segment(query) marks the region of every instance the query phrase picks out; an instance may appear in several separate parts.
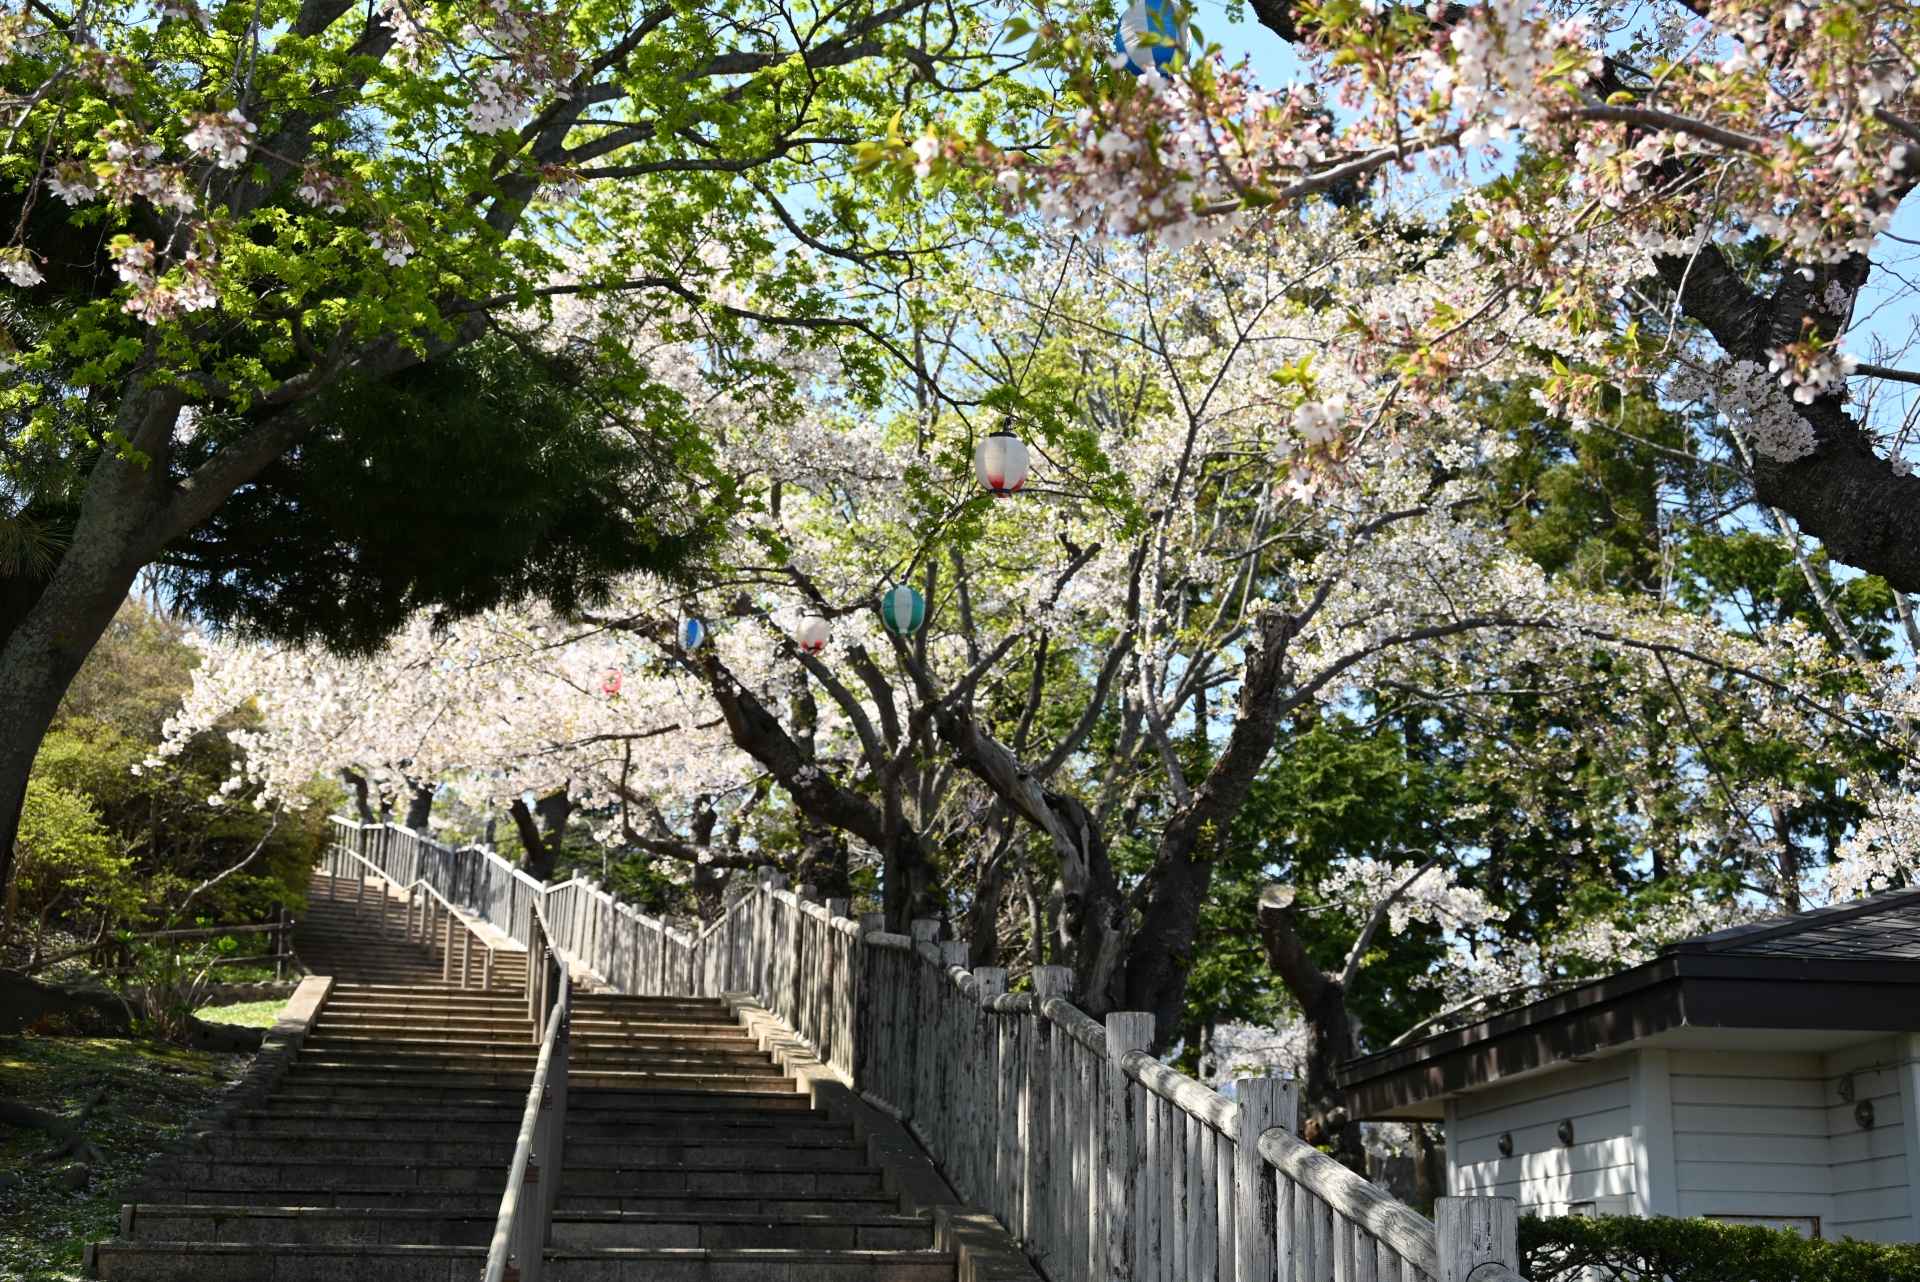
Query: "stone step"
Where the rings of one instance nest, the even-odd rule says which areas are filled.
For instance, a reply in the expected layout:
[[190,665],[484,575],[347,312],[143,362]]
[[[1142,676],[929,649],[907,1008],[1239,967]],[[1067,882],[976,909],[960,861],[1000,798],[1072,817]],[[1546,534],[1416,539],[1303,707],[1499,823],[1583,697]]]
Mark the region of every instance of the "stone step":
[[[372,1177],[390,1188],[502,1189],[511,1148],[503,1158],[482,1162],[416,1157],[374,1158],[307,1156],[297,1154],[196,1156],[174,1159],[174,1180],[202,1189],[266,1190],[281,1187],[319,1188],[360,1184]],[[568,1151],[563,1162],[563,1192],[743,1192],[755,1194],[874,1192],[881,1190],[881,1169],[852,1161],[838,1163],[795,1155],[792,1161],[772,1162],[765,1153],[754,1162],[696,1166],[675,1162],[600,1162]]]
[[[485,1086],[525,1088],[531,1081],[533,1061],[516,1061],[511,1056],[440,1059],[424,1056],[411,1060],[401,1057],[362,1060],[303,1056],[296,1071],[289,1079],[305,1087],[341,1085],[377,1095],[397,1091],[414,1092],[444,1084],[448,1088]],[[775,1095],[796,1094],[796,1082],[773,1073],[755,1074],[746,1069],[660,1069],[591,1062],[569,1069],[569,1084],[584,1087],[646,1087]]]
[[[365,1164],[443,1162],[505,1167],[511,1160],[518,1127],[495,1126],[491,1135],[479,1133],[480,1127],[463,1127],[457,1132],[322,1136],[302,1133],[230,1132],[207,1137],[209,1155],[222,1161],[271,1162],[290,1158],[305,1161],[359,1160]],[[691,1169],[724,1168],[751,1163],[774,1166],[866,1166],[866,1146],[849,1138],[798,1140],[788,1137],[739,1140],[680,1140],[652,1138],[610,1138],[569,1118],[566,1160],[594,1166],[679,1165]]]
[[557,1252],[627,1248],[653,1248],[861,1250],[929,1250],[933,1244],[933,1224],[928,1220],[903,1215],[837,1214],[772,1216],[740,1213],[714,1213],[699,1217],[653,1212],[560,1212],[554,1217],[551,1247]]
[[[862,1249],[923,1250],[933,1245],[930,1221],[896,1214],[772,1214],[716,1212],[698,1216],[648,1212],[562,1212],[555,1216],[552,1246],[560,1251],[618,1247]],[[374,1210],[359,1208],[252,1207],[241,1205],[171,1206],[144,1204],[122,1210],[122,1239],[143,1242],[318,1244],[354,1243],[487,1246],[494,1226],[494,1217],[439,1210]]]
[[[90,1248],[93,1276],[115,1282],[367,1282],[470,1282],[485,1263],[485,1247],[366,1244],[262,1246],[250,1243],[184,1243],[108,1241]],[[588,1251],[549,1250],[543,1276],[553,1282],[840,1282],[953,1282],[955,1266],[953,1255],[928,1251],[714,1250],[695,1248],[629,1248]]]
[[465,1189],[375,1182],[371,1171],[365,1171],[360,1182],[309,1186],[293,1184],[253,1188],[186,1180],[158,1182],[150,1187],[146,1199],[157,1205],[234,1205],[256,1207],[351,1208],[386,1210],[417,1209],[461,1212],[491,1219],[497,1216],[504,1185],[504,1171],[497,1173],[492,1185]]
[[[344,1109],[339,1111],[292,1108],[247,1111],[237,1115],[233,1135],[292,1136],[330,1140],[348,1137],[391,1139],[433,1139],[443,1137],[450,1127],[472,1134],[489,1134],[503,1129],[516,1134],[523,1114],[524,1097],[510,1106],[438,1110],[427,1120],[411,1110]],[[631,1114],[615,1111],[576,1108],[569,1104],[568,1129],[598,1141],[649,1142],[692,1141],[733,1143],[774,1144],[846,1139],[849,1127],[805,1113],[742,1121],[729,1114]],[[422,1129],[430,1121],[435,1129]]]

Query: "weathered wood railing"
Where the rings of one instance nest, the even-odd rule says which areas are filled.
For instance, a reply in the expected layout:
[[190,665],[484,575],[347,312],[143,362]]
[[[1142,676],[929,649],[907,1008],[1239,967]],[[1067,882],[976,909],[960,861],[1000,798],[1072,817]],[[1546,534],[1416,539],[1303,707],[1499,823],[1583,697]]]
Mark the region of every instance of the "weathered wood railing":
[[[536,903],[555,940],[614,988],[635,994],[700,995],[746,992],[784,1020],[868,1102],[898,1118],[917,1136],[960,1196],[994,1214],[1052,1282],[1518,1282],[1514,1208],[1510,1198],[1441,1198],[1432,1223],[1295,1136],[1297,1101],[1291,1081],[1242,1077],[1231,1100],[1170,1068],[1151,1055],[1152,1015],[1122,1011],[1097,1022],[1070,1004],[1065,968],[1037,967],[1029,993],[1008,994],[1005,969],[967,967],[966,945],[936,942],[941,922],[914,922],[912,936],[893,935],[849,918],[846,900],[823,904],[769,870],[698,935],[639,913],[583,879],[543,888],[484,850],[449,851],[399,828],[393,837],[351,836],[362,848],[416,859],[460,887],[498,885],[497,865],[528,883],[527,921]],[[519,901],[488,890],[505,911],[522,912]],[[407,855],[408,838],[440,853]]]
[[564,953],[549,946],[536,905],[533,915],[525,986],[539,1052],[484,1269],[482,1282],[537,1282],[543,1271],[544,1253],[550,1239],[552,1215],[561,1183],[570,1047],[570,968]]
[[[323,853],[322,868],[328,875],[328,897],[336,897],[342,879],[355,881],[353,904],[356,914],[371,919],[380,939],[390,938],[389,918],[393,907],[389,887],[406,897],[398,927],[400,939],[425,946],[429,957],[442,959],[442,981],[485,990],[493,988],[495,953],[493,944],[480,936],[452,902],[424,878],[404,884],[377,863],[337,843]],[[368,908],[365,897],[371,884],[377,907]],[[473,974],[476,958],[479,966],[478,978]]]

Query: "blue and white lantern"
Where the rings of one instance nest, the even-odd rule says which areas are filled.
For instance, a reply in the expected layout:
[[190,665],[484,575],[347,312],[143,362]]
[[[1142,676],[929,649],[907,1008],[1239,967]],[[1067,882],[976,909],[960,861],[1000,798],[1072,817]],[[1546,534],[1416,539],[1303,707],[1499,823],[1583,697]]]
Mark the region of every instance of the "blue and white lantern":
[[880,598],[880,612],[883,623],[890,631],[903,636],[910,635],[919,630],[925,620],[925,603],[922,594],[909,585],[900,585],[886,591]]
[[683,650],[692,651],[701,646],[708,636],[708,628],[700,619],[690,617],[681,621],[678,631],[678,641]]
[[[1138,77],[1150,67],[1165,71],[1186,48],[1188,43],[1188,24],[1176,0],[1136,0],[1120,17],[1115,39],[1115,51],[1126,58],[1125,69]],[[1147,44],[1142,38],[1150,35],[1158,38],[1159,43]]]

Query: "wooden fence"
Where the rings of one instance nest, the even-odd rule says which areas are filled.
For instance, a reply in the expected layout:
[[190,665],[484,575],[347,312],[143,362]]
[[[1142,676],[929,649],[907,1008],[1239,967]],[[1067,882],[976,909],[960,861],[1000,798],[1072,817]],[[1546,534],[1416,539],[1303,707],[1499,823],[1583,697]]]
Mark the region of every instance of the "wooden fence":
[[877,919],[852,920],[845,900],[822,903],[768,870],[717,921],[697,932],[642,914],[583,879],[544,887],[481,847],[455,851],[397,826],[365,827],[337,819],[339,842],[406,882],[421,878],[525,943],[535,902],[554,940],[618,991],[642,995],[705,995],[745,991],[782,1019],[862,1097],[909,1127],[965,1201],[994,1213],[1051,1282],[1519,1282],[1512,1199],[1442,1198],[1432,1223],[1296,1137],[1297,1099],[1292,1081],[1240,1078],[1230,1100],[1151,1056],[1152,1015],[1121,1011],[1096,1022],[1071,1004],[1066,968],[1037,967],[1029,993],[1008,993],[1005,969],[966,967],[967,945],[936,942],[940,922],[915,922],[913,937],[883,933]]

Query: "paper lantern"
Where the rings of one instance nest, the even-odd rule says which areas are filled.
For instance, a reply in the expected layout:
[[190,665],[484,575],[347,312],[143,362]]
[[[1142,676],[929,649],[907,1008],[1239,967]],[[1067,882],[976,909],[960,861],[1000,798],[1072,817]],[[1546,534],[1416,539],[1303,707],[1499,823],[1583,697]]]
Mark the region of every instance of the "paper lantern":
[[827,619],[818,615],[809,614],[801,618],[795,633],[796,640],[801,649],[811,654],[819,654],[824,648],[831,636],[831,626]]
[[[1188,45],[1188,25],[1175,0],[1136,0],[1120,17],[1115,38],[1115,51],[1126,58],[1125,69],[1137,76],[1143,75],[1149,67],[1165,70]],[[1148,45],[1142,39],[1149,34],[1160,42]]]
[[699,619],[690,617],[683,620],[679,625],[678,640],[683,649],[691,651],[701,646],[707,638],[708,630],[705,624]]
[[601,688],[604,694],[611,696],[618,695],[621,689],[623,677],[620,668],[608,668],[603,673],[601,679]]
[[1017,492],[1027,479],[1029,468],[1028,451],[1019,438],[1008,432],[1000,431],[985,437],[977,446],[974,459],[974,469],[979,482],[997,497],[1007,497]]
[[921,594],[912,586],[900,585],[886,591],[880,599],[880,613],[884,624],[889,630],[901,635],[910,635],[919,630],[925,620],[925,602]]

